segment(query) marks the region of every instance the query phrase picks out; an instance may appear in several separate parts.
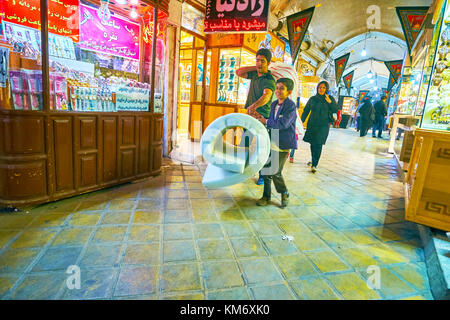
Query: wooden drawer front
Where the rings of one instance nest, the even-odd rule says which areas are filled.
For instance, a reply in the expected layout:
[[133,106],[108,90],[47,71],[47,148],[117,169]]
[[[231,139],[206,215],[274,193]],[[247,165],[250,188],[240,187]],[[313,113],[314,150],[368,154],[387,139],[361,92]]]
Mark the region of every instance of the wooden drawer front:
[[163,118],[159,117],[154,117],[153,124],[153,143],[156,144],[162,143],[163,129]]
[[81,145],[79,146],[80,150],[91,149],[98,149],[97,142],[97,119],[94,117],[79,117],[80,135],[79,140]]
[[36,154],[45,152],[44,133],[44,117],[13,117],[1,117],[0,126],[0,154],[10,155],[13,154]]
[[102,150],[103,158],[103,182],[111,182],[117,180],[117,129],[117,118],[113,117],[109,118],[102,118],[102,129],[103,146]]
[[152,164],[152,172],[160,170],[162,163],[162,145],[160,145],[152,148],[153,150],[152,155],[153,159]]
[[150,135],[151,129],[150,127],[151,123],[150,118],[146,117],[147,118],[139,118],[139,152],[138,169],[138,173],[141,174],[149,172],[150,166],[149,164],[150,160]]
[[121,179],[126,179],[131,177],[135,175],[135,149],[124,149],[126,150],[121,150],[120,154],[121,170]]
[[135,145],[136,143],[135,134],[135,122],[136,118],[134,117],[122,117],[121,120],[121,145],[124,146],[131,145]]
[[53,147],[54,153],[55,183],[55,192],[69,191],[74,189],[74,177],[73,154],[73,128],[71,116],[66,118],[55,118],[51,119],[54,139],[53,138],[54,143]]
[[3,199],[13,200],[41,198],[47,195],[47,181],[46,160],[37,160],[38,161],[8,163],[6,162],[0,162],[0,198]]
[[80,165],[79,174],[78,178],[79,178],[78,184],[79,188],[85,189],[97,185],[97,154],[89,154],[80,156]]

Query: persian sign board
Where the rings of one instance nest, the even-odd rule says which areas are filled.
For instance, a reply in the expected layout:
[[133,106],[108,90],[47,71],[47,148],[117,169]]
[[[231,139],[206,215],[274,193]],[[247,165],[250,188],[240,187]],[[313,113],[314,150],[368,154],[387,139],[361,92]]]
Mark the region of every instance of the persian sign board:
[[393,61],[386,61],[384,62],[389,71],[392,76],[396,84],[402,72],[403,60],[395,60]]
[[206,0],[206,13],[204,23],[204,33],[225,32],[267,32],[268,26],[269,0]]
[[[48,0],[48,31],[55,34],[72,38],[73,42],[78,42],[79,38],[79,25],[78,21],[79,5],[79,0],[66,0],[62,1],[58,0]],[[0,20],[18,24],[26,27],[30,27],[36,29],[40,29],[41,24],[40,17],[40,0],[0,0]]]
[[97,10],[88,6],[80,5],[80,46],[84,49],[122,57],[138,60],[140,55],[139,46],[140,26],[137,24],[120,17],[112,16],[107,20],[101,19],[97,13]]
[[367,90],[361,90],[359,93],[359,101],[360,101],[371,91]]

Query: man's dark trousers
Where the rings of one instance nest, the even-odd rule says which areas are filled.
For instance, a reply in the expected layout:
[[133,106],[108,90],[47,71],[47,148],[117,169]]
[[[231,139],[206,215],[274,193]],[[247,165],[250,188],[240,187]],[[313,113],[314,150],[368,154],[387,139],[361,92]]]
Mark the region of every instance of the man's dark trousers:
[[[283,168],[288,156],[289,152],[279,152],[272,149],[269,158],[262,171],[264,182],[264,189],[263,196],[267,199],[271,199],[271,183],[273,179],[276,190],[279,193],[287,193],[287,188],[285,182],[282,176],[282,172]],[[278,168],[272,168],[268,169],[271,165],[271,159],[278,159]],[[265,175],[264,172],[266,170],[270,170],[276,173],[271,175]]]
[[381,138],[384,127],[384,122],[385,120],[383,115],[376,115],[374,121],[373,129],[372,131],[372,135],[374,138],[376,131],[377,129],[378,131],[378,137]]

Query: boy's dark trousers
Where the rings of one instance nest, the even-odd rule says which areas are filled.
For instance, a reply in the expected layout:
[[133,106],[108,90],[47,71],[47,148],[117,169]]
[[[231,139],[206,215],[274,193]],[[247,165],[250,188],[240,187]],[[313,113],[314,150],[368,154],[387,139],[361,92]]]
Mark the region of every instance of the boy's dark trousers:
[[279,193],[283,193],[287,192],[287,188],[282,176],[282,172],[283,168],[288,156],[289,152],[278,152],[272,149],[268,160],[264,167],[267,168],[271,166],[271,159],[275,159],[278,158],[278,168],[271,168],[272,172],[276,172],[275,174],[269,175],[264,175],[264,171],[270,169],[264,169],[262,173],[263,173],[264,185],[264,191],[263,196],[267,199],[271,199],[271,183],[273,179],[276,190]]

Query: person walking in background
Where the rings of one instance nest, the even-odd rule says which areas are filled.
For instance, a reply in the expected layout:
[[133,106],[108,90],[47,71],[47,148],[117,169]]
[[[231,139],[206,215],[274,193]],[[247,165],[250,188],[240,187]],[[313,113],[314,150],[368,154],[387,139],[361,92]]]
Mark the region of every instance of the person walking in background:
[[372,105],[370,96],[365,96],[362,104],[360,108],[359,107],[360,121],[360,137],[365,137],[370,127],[372,126],[374,118],[374,109]]
[[281,194],[281,208],[287,207],[289,200],[289,195],[282,173],[283,168],[289,153],[289,149],[297,149],[296,128],[297,111],[295,103],[287,97],[292,93],[294,85],[293,80],[288,78],[281,78],[277,80],[275,93],[278,99],[272,103],[269,117],[267,120],[259,114],[255,116],[260,122],[266,125],[271,136],[271,148],[269,158],[262,171],[264,182],[264,189],[262,198],[257,201],[257,206],[266,206],[271,198],[271,182],[273,181],[277,192]]
[[316,95],[309,99],[305,107],[301,117],[301,121],[304,122],[309,115],[309,118],[305,135],[303,139],[306,142],[310,143],[310,145],[312,160],[307,164],[311,166],[311,172],[316,173],[317,167],[321,154],[323,146],[326,142],[330,128],[330,124],[334,121],[332,114],[337,112],[338,106],[334,98],[328,95],[329,85],[327,81],[323,81],[318,84]]
[[376,134],[376,130],[378,130],[378,134],[377,136],[378,138],[382,138],[382,133],[384,129],[385,123],[385,118],[387,115],[387,109],[386,102],[387,98],[384,94],[381,99],[374,104],[375,116],[373,128],[372,133],[372,137],[374,138],[376,137],[375,132]]
[[[276,83],[274,78],[268,69],[272,55],[270,50],[264,48],[257,50],[256,57],[256,66],[242,67],[236,70],[236,74],[237,76],[251,80],[245,107],[249,115],[256,118],[256,117],[261,116],[267,119],[270,114],[270,108],[272,101],[273,94],[275,90]],[[251,143],[252,137],[248,137],[248,132],[241,142],[241,146],[245,146],[248,147]],[[259,178],[257,182],[258,185],[262,185],[264,181],[262,176],[259,172]]]

